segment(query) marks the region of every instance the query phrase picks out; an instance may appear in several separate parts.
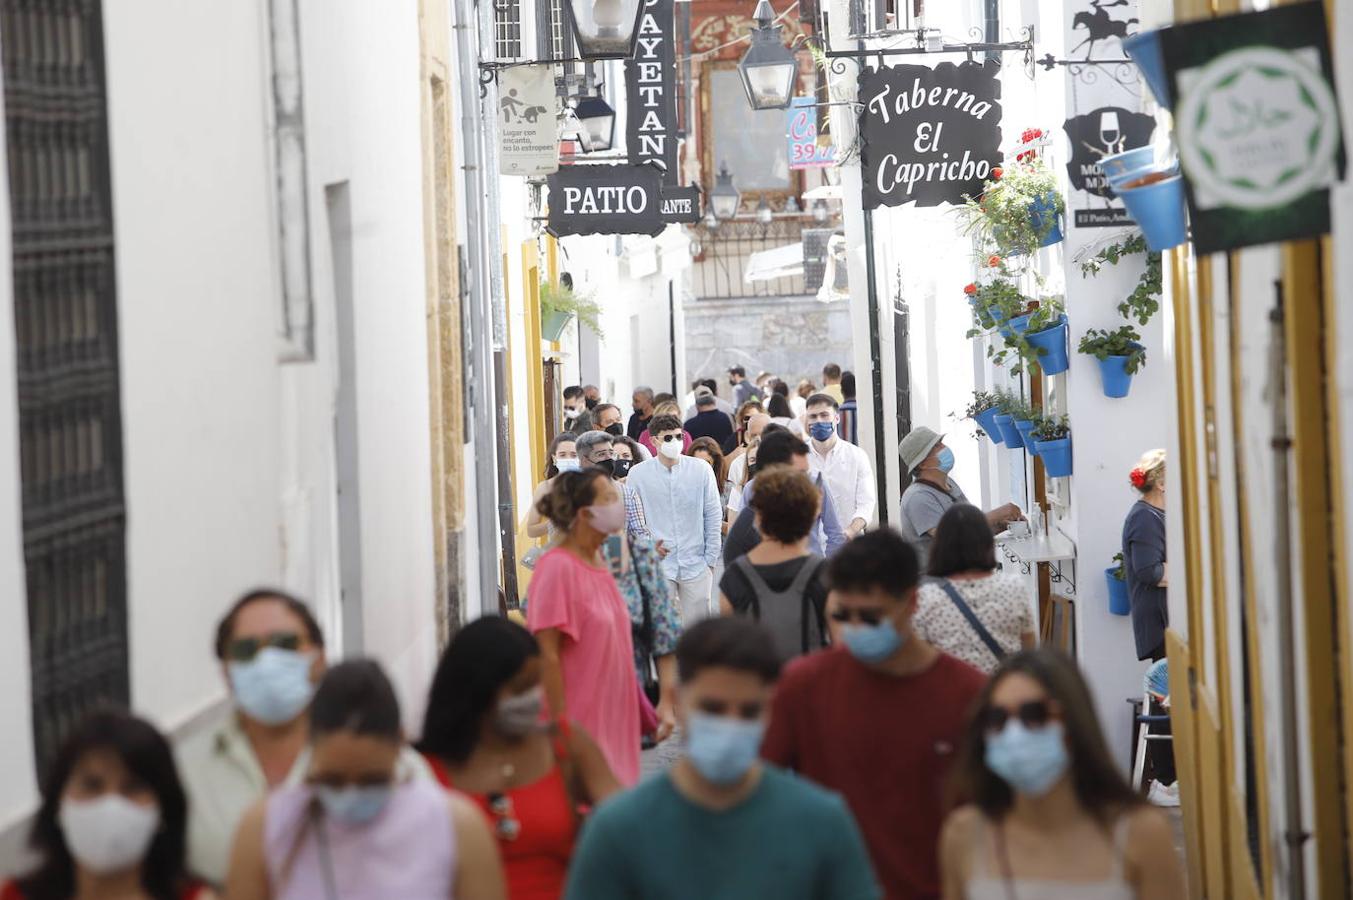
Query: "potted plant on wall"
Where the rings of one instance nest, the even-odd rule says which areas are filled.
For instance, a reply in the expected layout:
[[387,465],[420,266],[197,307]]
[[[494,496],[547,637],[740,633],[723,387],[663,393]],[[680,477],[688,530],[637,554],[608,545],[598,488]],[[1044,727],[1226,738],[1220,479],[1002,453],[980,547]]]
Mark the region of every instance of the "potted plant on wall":
[[1037,364],[1045,375],[1057,375],[1069,369],[1068,336],[1069,328],[1062,301],[1058,298],[1047,298],[1030,317],[1023,341],[1033,350],[1030,361]]
[[553,342],[559,340],[570,320],[576,316],[579,321],[586,325],[599,337],[604,337],[598,321],[601,310],[590,292],[576,292],[570,280],[562,279],[558,285],[545,281],[540,282],[541,336],[543,340]]
[[985,284],[970,284],[965,289],[975,317],[975,327],[967,333],[969,337],[975,337],[992,328],[1000,327],[1003,335],[1028,309],[1033,300],[1023,294],[1015,282],[1006,277],[999,277]]
[[1069,477],[1072,473],[1072,459],[1071,432],[1068,417],[1064,415],[1059,417],[1044,417],[1033,430],[1036,450],[1044,465],[1046,473],[1049,477]]
[[1023,449],[1025,445],[1021,432],[1016,424],[1016,420],[1027,420],[1032,414],[1029,407],[1021,397],[1010,391],[996,391],[995,397],[998,413],[993,420],[999,429],[1006,446],[1011,449]]
[[1031,407],[1026,407],[1028,419],[1016,419],[1014,423],[1022,438],[1025,448],[1031,456],[1037,456],[1038,452],[1033,435],[1043,420],[1042,415],[1036,410]]
[[997,397],[992,393],[981,391],[974,391],[972,400],[965,411],[964,417],[974,420],[978,425],[981,433],[985,435],[995,443],[999,444],[1003,442],[1003,436],[995,421],[996,416],[1001,414],[997,404]]
[[1030,256],[1043,247],[1062,241],[1061,219],[1065,210],[1065,203],[1058,189],[1057,177],[1038,152],[1049,141],[1041,129],[1028,129],[1023,134],[1014,161],[1010,165],[993,169],[991,179],[985,182],[983,192],[977,199],[967,195],[961,212],[966,222],[966,230],[995,245],[1003,255]]
[[1114,554],[1113,561],[1115,565],[1105,570],[1109,597],[1109,610],[1112,615],[1125,616],[1130,615],[1130,600],[1125,578],[1123,553]]
[[1124,325],[1112,331],[1101,329],[1090,329],[1081,339],[1078,350],[1082,353],[1093,356],[1099,361],[1104,394],[1110,398],[1122,398],[1128,396],[1133,377],[1145,363],[1145,349],[1140,342],[1140,334],[1130,325]]

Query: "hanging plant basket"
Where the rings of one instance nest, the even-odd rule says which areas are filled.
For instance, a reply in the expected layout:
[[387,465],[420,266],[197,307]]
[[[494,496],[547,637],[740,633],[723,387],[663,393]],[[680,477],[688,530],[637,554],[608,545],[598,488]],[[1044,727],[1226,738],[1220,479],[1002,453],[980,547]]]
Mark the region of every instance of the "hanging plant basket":
[[1070,437],[1048,441],[1035,441],[1035,448],[1044,463],[1046,474],[1050,477],[1069,477],[1072,473],[1072,453]]
[[553,310],[545,312],[541,324],[541,336],[543,340],[550,342],[558,341],[573,318],[573,314],[563,311]]
[[995,419],[1006,446],[1011,449],[1023,449],[1024,444],[1021,434],[1015,425],[1013,416],[1002,414],[998,414]]
[[1121,568],[1121,564],[1105,570],[1108,589],[1109,603],[1109,613],[1118,616],[1129,616],[1131,609],[1127,583],[1119,575]]
[[1014,424],[1020,435],[1025,448],[1031,455],[1037,456],[1036,442],[1032,439],[1032,434],[1037,425],[1037,421],[1027,420],[1015,420]]
[[1060,199],[1056,193],[1045,195],[1032,203],[1028,207],[1031,225],[1035,233],[1044,235],[1039,246],[1046,247],[1062,242],[1064,238],[1061,226]]
[[1026,333],[1024,338],[1038,353],[1037,362],[1045,375],[1055,375],[1065,372],[1069,368],[1068,335],[1069,328],[1067,318],[1063,313],[1051,327],[1035,332]]
[[999,444],[1004,443],[1004,438],[996,420],[1001,413],[996,407],[992,407],[976,414],[973,417],[983,431],[994,443]]
[[1150,251],[1159,252],[1182,244],[1187,240],[1186,201],[1182,176],[1177,172],[1167,170],[1146,173],[1142,177],[1123,183],[1117,190],[1129,214],[1142,230]]
[[1123,50],[1137,66],[1160,106],[1168,110],[1173,106],[1158,30],[1139,33],[1122,39],[1121,44]]

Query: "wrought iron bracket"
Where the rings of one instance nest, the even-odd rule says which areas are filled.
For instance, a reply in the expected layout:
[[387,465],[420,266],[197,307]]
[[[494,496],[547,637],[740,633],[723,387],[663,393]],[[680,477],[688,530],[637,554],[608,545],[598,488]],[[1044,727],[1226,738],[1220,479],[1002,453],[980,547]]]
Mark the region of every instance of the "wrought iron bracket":
[[1138,70],[1133,60],[1128,57],[1104,59],[1058,59],[1050,53],[1037,60],[1037,65],[1042,66],[1046,73],[1057,67],[1065,67],[1074,80],[1089,84],[1095,83],[1098,79],[1098,72],[1102,69],[1107,69],[1110,78],[1124,87],[1130,87],[1140,79]]
[[[944,44],[938,48],[931,48],[922,44],[918,46],[864,49],[823,50],[822,55],[831,60],[852,59],[861,62],[876,58],[881,66],[883,58],[893,56],[954,54],[965,54],[969,61],[973,61],[976,53],[1022,52],[1031,62],[1034,51],[1034,25],[1022,27],[1023,40],[1001,42],[977,41]],[[834,63],[832,69],[835,74],[843,74],[845,70],[842,64]]]

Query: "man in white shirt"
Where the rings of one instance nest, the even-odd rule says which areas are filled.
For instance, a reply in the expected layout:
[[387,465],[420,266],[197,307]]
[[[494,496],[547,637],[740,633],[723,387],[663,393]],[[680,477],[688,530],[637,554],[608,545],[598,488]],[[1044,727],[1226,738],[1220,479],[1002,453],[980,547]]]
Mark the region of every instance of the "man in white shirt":
[[839,405],[837,400],[825,393],[818,393],[808,398],[805,418],[811,439],[809,459],[811,472],[821,473],[848,538],[856,537],[868,525],[874,514],[876,495],[873,473],[868,455],[863,449],[840,438],[836,431],[839,421]]
[[702,460],[682,455],[683,438],[682,421],[675,416],[663,415],[652,418],[649,428],[659,452],[656,458],[634,465],[625,484],[640,498],[653,538],[662,542],[669,552],[662,562],[664,576],[681,603],[683,626],[687,627],[710,614],[714,566],[720,560],[722,514],[716,478],[712,468]]

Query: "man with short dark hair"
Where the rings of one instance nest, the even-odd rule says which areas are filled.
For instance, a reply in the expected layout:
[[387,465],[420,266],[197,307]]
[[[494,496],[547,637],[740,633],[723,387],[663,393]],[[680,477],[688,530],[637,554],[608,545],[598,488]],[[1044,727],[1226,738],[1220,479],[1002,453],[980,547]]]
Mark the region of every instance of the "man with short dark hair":
[[821,392],[830,396],[840,405],[844,398],[841,387],[842,370],[838,364],[830,362],[825,364],[822,371],[823,377],[823,387]]
[[[577,437],[576,450],[581,469],[600,469],[613,476],[615,461],[613,436],[602,431],[594,430]],[[642,503],[635,492],[624,482],[618,483],[626,509],[626,534],[633,539],[651,540],[652,536],[647,524]]]
[[[749,468],[750,476],[776,465],[789,465],[804,473],[810,472],[808,446],[782,426],[771,424],[766,427],[761,440],[755,449],[754,468]],[[740,504],[737,516],[728,532],[724,547],[723,561],[728,565],[760,543],[761,537],[755,526],[754,514],[749,502],[756,481],[753,476],[737,498]],[[818,477],[813,480],[822,495],[822,506],[809,538],[808,549],[819,556],[830,556],[846,543],[846,537],[839,524],[837,511],[830,495]]]
[[842,372],[841,389],[844,398],[839,407],[840,420],[838,429],[841,437],[852,444],[858,445],[858,406],[856,394],[856,379],[854,373],[849,371]]
[[624,436],[623,415],[619,407],[610,403],[604,403],[598,405],[592,412],[596,428],[615,437]]
[[564,430],[579,435],[593,429],[592,417],[586,406],[584,392],[581,386],[573,385],[564,388],[563,399]]
[[878,900],[881,896],[857,829],[839,797],[757,760],[780,660],[769,635],[757,624],[738,618],[716,618],[697,623],[682,636],[676,650],[679,682],[677,716],[685,737],[685,753],[670,771],[600,805],[591,815],[570,866],[566,900],[629,900],[633,898],[724,900]]
[[847,537],[853,538],[862,532],[873,517],[876,500],[874,475],[868,454],[862,448],[838,438],[838,429],[840,420],[838,403],[829,394],[817,393],[808,397],[804,418],[810,438],[811,452],[809,458],[811,470],[821,477],[841,518]]
[[761,399],[761,393],[756,386],[747,381],[745,369],[741,366],[733,366],[728,369],[729,382],[733,389],[732,402],[734,409],[740,408],[744,403],[751,399]]
[[771,723],[762,747],[763,757],[845,796],[863,832],[888,900],[932,900],[939,897],[938,838],[948,804],[942,786],[963,736],[969,711],[986,681],[983,673],[945,654],[915,635],[912,627],[920,569],[915,550],[899,533],[887,527],[850,541],[829,564],[829,613],[834,647],[791,662],[777,690]]
[[595,385],[591,384],[583,385],[583,394],[586,408],[590,411],[594,411],[601,401],[600,389]]
[[634,389],[632,396],[632,403],[633,413],[628,422],[626,433],[633,440],[639,440],[647,429],[654,410],[655,402],[655,394],[652,388],[647,386],[639,386]]
[[709,437],[721,445],[733,435],[732,422],[729,416],[718,409],[716,403],[716,398],[710,389],[703,384],[696,390],[695,399],[696,414],[685,421],[683,428],[694,439]]
[[649,530],[668,552],[663,561],[663,573],[673,592],[680,600],[684,625],[688,627],[709,614],[712,600],[713,567],[718,562],[722,532],[722,509],[714,470],[703,460],[682,454],[684,434],[681,421],[674,415],[657,415],[649,423],[649,432],[658,450],[658,457],[632,466],[626,485],[637,493],[644,509]]

